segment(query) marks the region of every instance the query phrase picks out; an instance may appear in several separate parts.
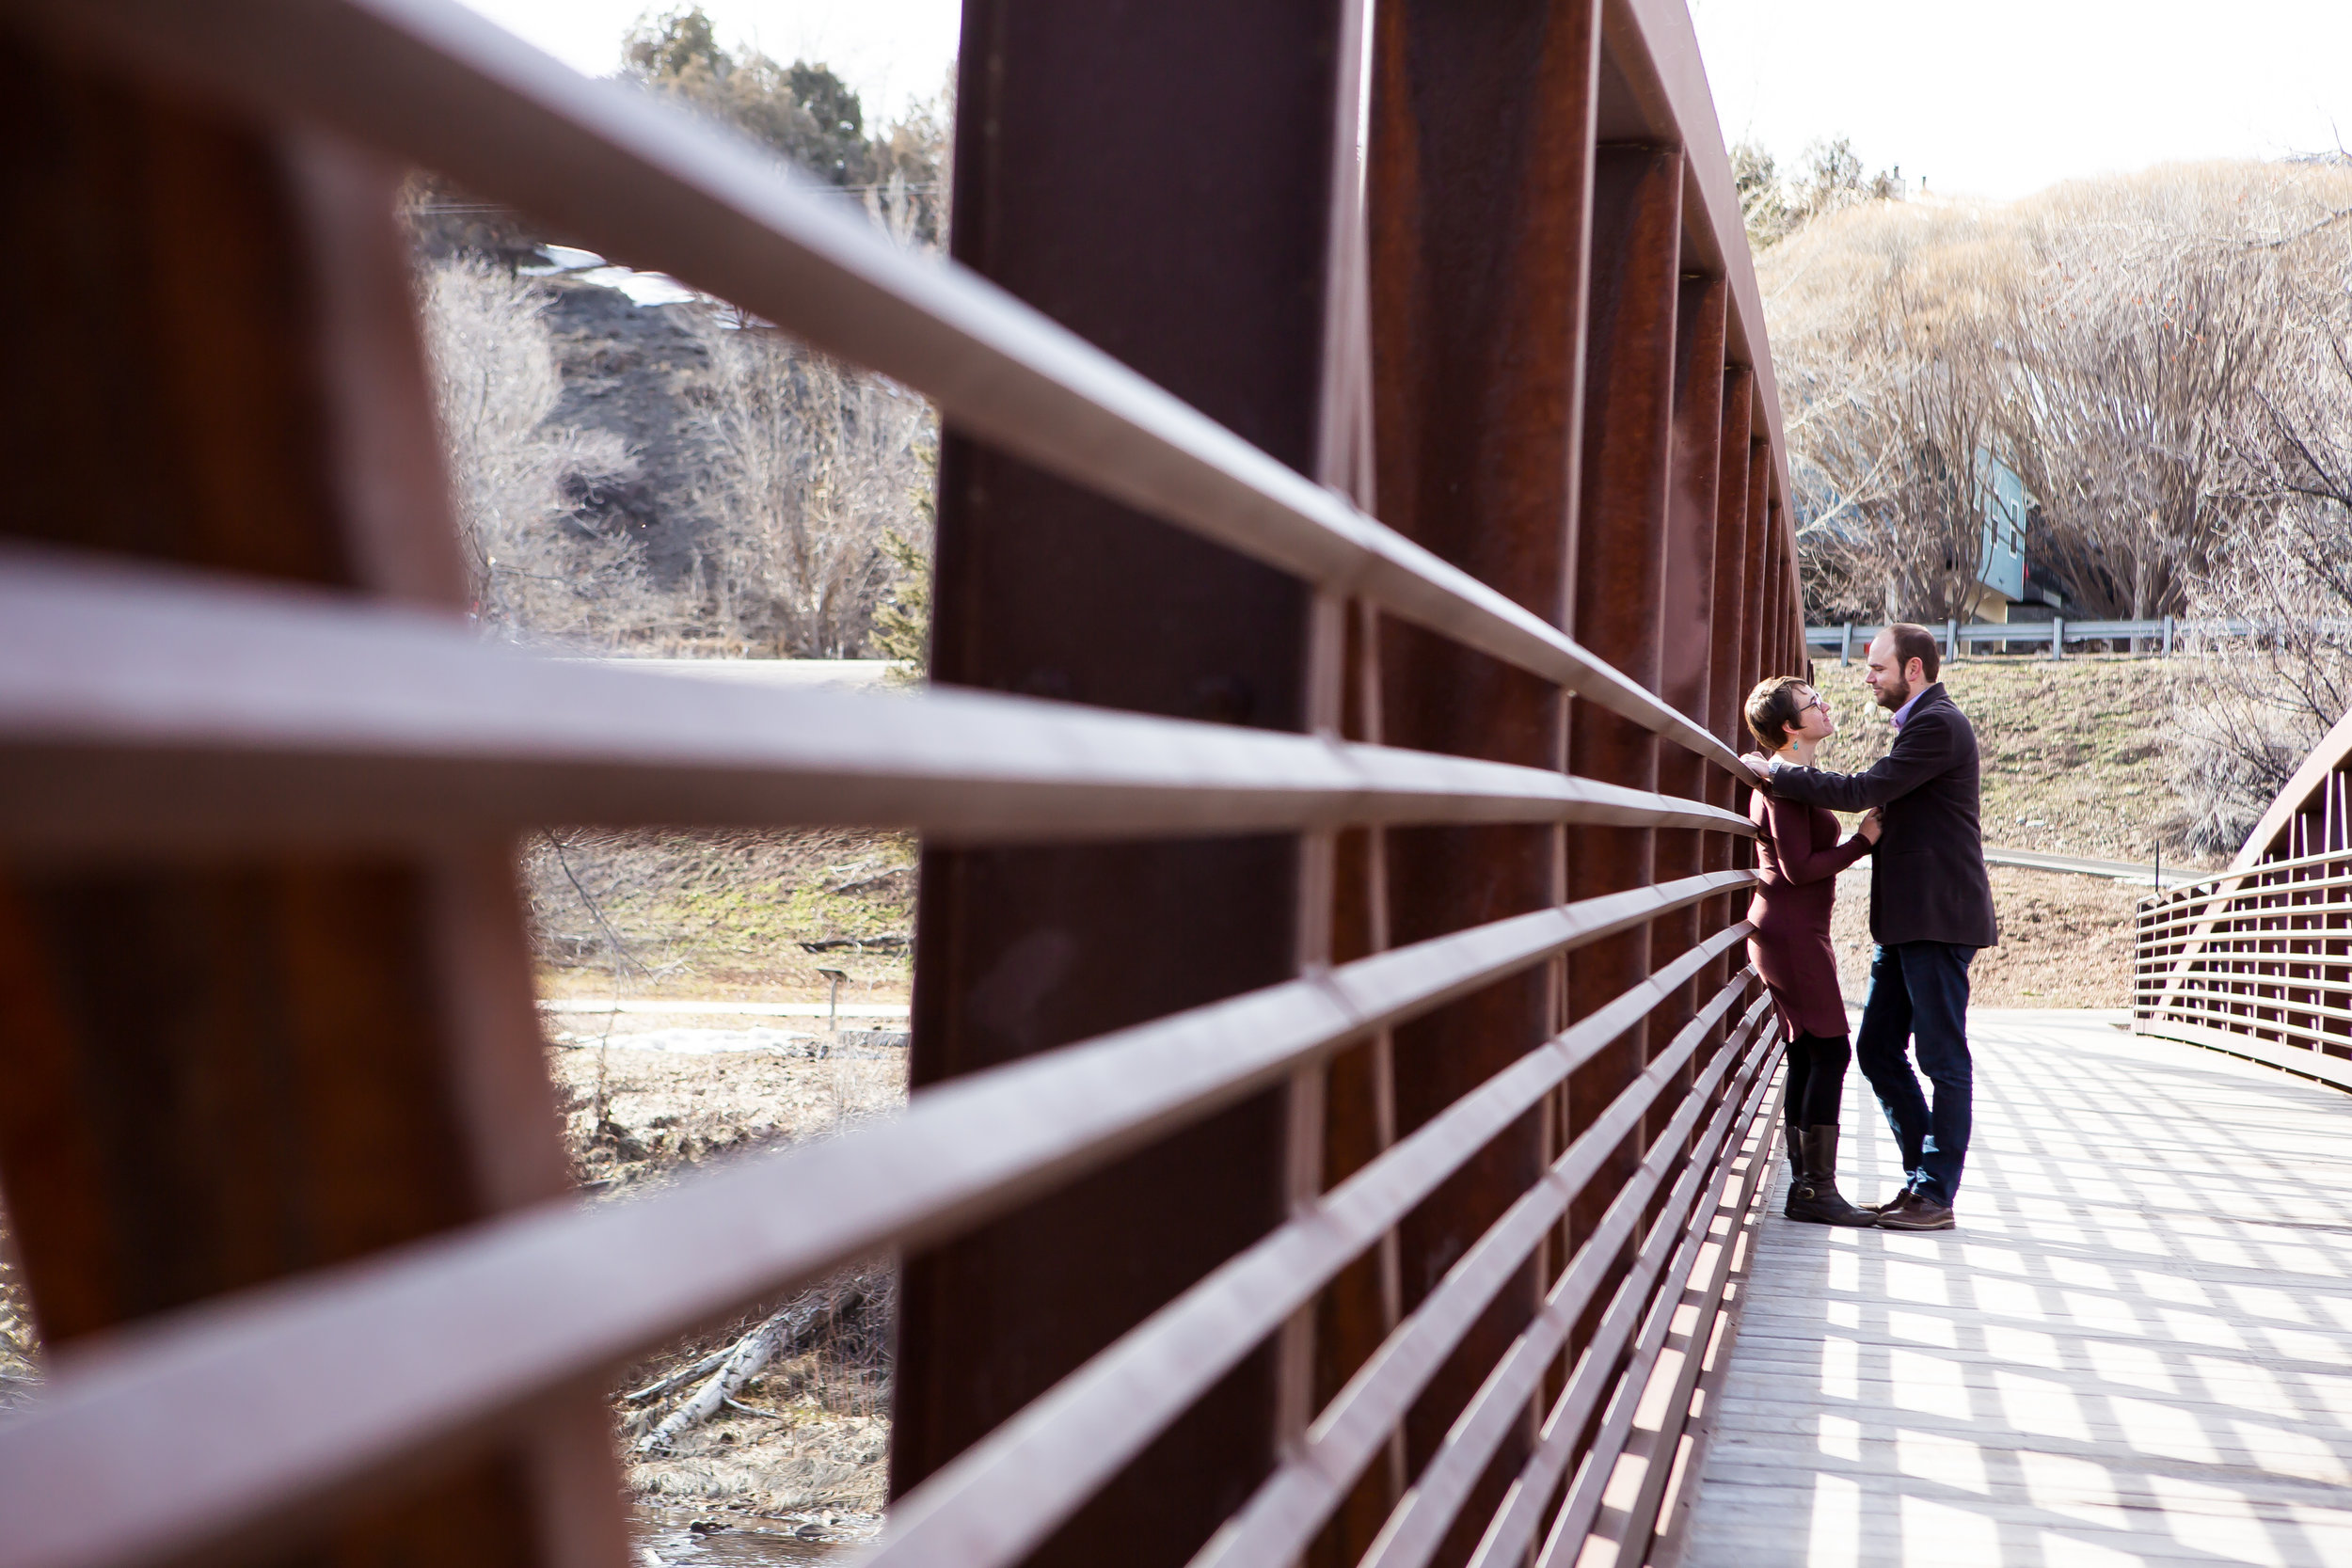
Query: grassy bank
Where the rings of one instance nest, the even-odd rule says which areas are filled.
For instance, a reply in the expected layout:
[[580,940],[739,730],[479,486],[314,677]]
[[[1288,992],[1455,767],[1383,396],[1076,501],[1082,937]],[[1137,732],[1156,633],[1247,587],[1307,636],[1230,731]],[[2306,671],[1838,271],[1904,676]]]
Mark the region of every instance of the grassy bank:
[[803,830],[758,833],[581,832],[542,835],[528,845],[523,863],[541,967],[540,992],[545,997],[821,1000],[828,994],[823,968],[846,973],[843,1002],[904,1002],[910,988],[916,848],[912,835],[841,830]]
[[[2165,864],[2218,869],[2222,861],[2191,851],[2184,836],[2189,820],[2172,787],[2174,761],[2166,740],[2174,696],[2172,666],[2161,658],[2108,657],[1962,660],[1942,672],[1945,685],[1977,730],[1981,752],[1982,824],[1987,846],[2147,863],[2161,847]],[[2002,935],[2001,945],[1980,954],[1973,968],[1973,1000],[1985,1006],[2122,1006],[2129,996],[2131,913],[2147,888],[2084,877],[1994,866],[1991,875]],[[1814,673],[1842,728],[1821,750],[1824,767],[1858,770],[1886,752],[1892,731],[1861,685],[1862,665],[1821,660]],[[1860,1002],[1868,970],[1868,866],[1867,862],[1841,876],[1833,936],[1849,1001]]]

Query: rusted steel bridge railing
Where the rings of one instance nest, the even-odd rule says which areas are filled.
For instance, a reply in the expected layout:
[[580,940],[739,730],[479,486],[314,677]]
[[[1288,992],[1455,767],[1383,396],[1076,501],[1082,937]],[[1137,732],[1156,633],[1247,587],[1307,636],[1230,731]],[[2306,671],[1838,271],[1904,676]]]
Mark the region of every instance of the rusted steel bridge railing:
[[2352,760],[2352,717],[2347,717],[2306,759],[2256,828],[2228,871],[2150,897],[2139,904],[2135,952],[2134,1028],[2260,1061],[2352,1090],[2352,820],[2347,820],[2347,762]]
[[[443,0],[6,0],[0,47],[12,68],[0,268],[30,313],[0,409],[12,496],[0,594],[0,1194],[55,1375],[0,1427],[0,1568],[354,1554],[439,1563],[622,1564],[628,1550],[603,1388],[629,1358],[862,1256],[903,1258],[889,1528],[872,1555],[888,1563],[1569,1563],[1597,1536],[1622,1563],[1671,1553],[1691,1396],[1721,1323],[1737,1217],[1755,1197],[1777,1046],[1741,953],[1746,825],[1726,744],[1749,683],[1804,659],[1778,407],[1738,203],[1686,14],[1667,0],[1124,7],[971,0],[964,24],[951,266],[915,261],[730,140],[626,89],[580,79]],[[934,399],[944,413],[932,691],[905,701],[698,684],[485,646],[469,626],[392,192],[405,163],[426,164],[604,252],[663,270]],[[760,827],[834,822],[922,832],[911,1109],[829,1143],[723,1165],[636,1203],[574,1202],[540,1049],[511,846],[540,824]]]

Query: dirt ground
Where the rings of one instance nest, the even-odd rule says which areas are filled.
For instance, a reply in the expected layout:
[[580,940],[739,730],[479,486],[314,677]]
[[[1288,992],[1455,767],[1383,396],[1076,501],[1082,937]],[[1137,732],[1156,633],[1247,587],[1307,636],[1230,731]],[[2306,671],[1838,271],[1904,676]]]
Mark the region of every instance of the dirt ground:
[[[627,1371],[612,1406],[640,1515],[656,1521],[680,1511],[704,1524],[785,1531],[803,1541],[856,1540],[873,1531],[882,1504],[888,1442],[889,1365],[896,1272],[880,1259],[802,1293],[828,1304],[831,1315],[809,1345],[774,1362],[736,1395],[738,1402],[660,1454],[635,1454],[634,1443],[696,1386],[692,1380],[659,1399],[625,1398],[732,1342],[787,1301],[762,1303],[731,1323],[681,1341]],[[833,1136],[905,1101],[906,1066],[902,1037],[852,1035],[846,1045],[821,1037],[778,1049],[725,1049],[776,1035],[744,1028],[740,1019],[664,1017],[657,1022],[621,1019],[614,1033],[560,1034],[549,1062],[564,1105],[566,1135],[582,1185],[603,1202],[627,1202],[708,1158]],[[631,1042],[650,1038],[704,1052],[644,1049]]]
[[[1990,871],[2001,935],[2000,945],[1980,952],[1971,967],[1971,999],[1974,1006],[2013,1007],[2120,1007],[2127,1006],[2131,970],[2131,916],[2145,889],[2094,878],[1994,866]],[[1869,870],[1867,861],[1840,875],[1832,934],[1846,1000],[1858,1007],[1865,998],[1872,944],[1868,934]]]

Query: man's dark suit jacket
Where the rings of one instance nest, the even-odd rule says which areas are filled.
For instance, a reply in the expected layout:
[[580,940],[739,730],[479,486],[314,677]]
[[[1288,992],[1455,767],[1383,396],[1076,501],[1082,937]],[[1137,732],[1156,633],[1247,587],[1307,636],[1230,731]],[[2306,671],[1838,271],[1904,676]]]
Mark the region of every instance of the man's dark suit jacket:
[[1872,857],[1871,936],[1885,945],[1925,941],[1974,947],[1995,945],[1998,928],[1980,841],[1979,747],[1972,727],[1939,681],[1923,689],[1887,755],[1858,775],[1786,765],[1772,771],[1771,793],[1805,804],[1848,811],[1883,807],[1883,833]]

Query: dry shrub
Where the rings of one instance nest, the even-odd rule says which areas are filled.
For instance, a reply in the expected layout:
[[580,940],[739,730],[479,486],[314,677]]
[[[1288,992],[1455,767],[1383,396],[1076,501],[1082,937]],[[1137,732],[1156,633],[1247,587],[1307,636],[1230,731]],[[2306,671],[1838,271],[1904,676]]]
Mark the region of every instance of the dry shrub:
[[1984,480],[1974,454],[1993,439],[1994,406],[1985,393],[1997,377],[2001,321],[2014,312],[2011,296],[2022,270],[2016,236],[1975,207],[1873,201],[1817,222],[1766,254],[1761,262],[1799,512],[1799,543],[1814,613],[1868,620],[1903,613],[1937,619],[1973,610]]

